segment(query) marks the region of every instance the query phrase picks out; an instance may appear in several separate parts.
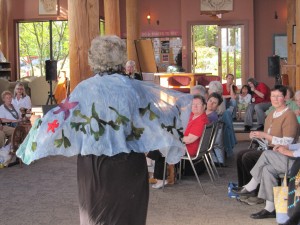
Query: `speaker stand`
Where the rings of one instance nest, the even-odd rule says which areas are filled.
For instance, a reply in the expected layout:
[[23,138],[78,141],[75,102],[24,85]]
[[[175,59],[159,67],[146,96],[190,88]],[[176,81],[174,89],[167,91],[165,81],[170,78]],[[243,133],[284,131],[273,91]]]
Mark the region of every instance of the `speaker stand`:
[[281,75],[277,74],[275,77],[275,85],[282,85],[282,82]]
[[49,105],[49,100],[51,105],[56,104],[57,104],[57,103],[52,91],[52,80],[49,80],[48,82],[50,86],[50,91],[48,93],[48,98],[46,104],[47,105]]

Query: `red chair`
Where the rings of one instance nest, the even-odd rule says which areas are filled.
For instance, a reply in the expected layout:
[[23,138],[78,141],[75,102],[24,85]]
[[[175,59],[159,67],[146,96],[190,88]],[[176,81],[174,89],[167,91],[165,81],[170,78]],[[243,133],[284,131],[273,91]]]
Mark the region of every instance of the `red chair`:
[[185,93],[190,93],[191,79],[190,77],[186,76],[172,76],[168,78],[168,88]]
[[221,78],[219,76],[209,75],[195,75],[195,79],[196,85],[208,86],[211,81],[221,81]]

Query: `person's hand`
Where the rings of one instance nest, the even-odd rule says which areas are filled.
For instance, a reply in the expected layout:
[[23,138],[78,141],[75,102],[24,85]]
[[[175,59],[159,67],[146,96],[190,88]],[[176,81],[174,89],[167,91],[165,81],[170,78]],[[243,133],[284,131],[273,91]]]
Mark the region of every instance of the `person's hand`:
[[296,110],[294,110],[294,113],[297,115],[295,116],[300,116],[300,110],[298,109]]
[[262,139],[265,138],[265,133],[261,131],[254,131],[250,132],[250,136],[251,140],[253,138],[258,138]]
[[273,149],[273,151],[278,152],[284,155],[289,156],[293,156],[293,152],[292,151],[288,149],[288,146],[282,145],[275,145]]

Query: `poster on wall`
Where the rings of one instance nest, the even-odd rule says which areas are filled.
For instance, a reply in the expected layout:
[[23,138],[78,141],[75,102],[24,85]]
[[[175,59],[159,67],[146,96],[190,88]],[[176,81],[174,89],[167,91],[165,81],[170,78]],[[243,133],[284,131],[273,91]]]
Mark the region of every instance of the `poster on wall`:
[[200,0],[200,8],[201,12],[221,11],[232,11],[233,9],[233,0]]
[[58,15],[58,0],[39,0],[39,15]]
[[161,51],[162,55],[164,53],[170,53],[170,41],[161,41]]
[[276,55],[280,56],[280,58],[287,58],[287,35],[285,34],[275,34],[273,37],[273,54]]

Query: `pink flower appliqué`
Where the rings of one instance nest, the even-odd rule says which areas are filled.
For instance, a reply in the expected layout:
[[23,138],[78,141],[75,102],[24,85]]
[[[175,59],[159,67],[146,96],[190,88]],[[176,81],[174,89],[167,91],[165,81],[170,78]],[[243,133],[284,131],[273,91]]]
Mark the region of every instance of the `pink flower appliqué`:
[[71,109],[77,106],[78,104],[78,102],[69,102],[69,98],[70,97],[66,98],[64,102],[59,104],[59,105],[57,106],[61,108],[57,110],[52,113],[57,114],[61,112],[64,112],[64,120],[66,120],[70,115],[70,109]]

